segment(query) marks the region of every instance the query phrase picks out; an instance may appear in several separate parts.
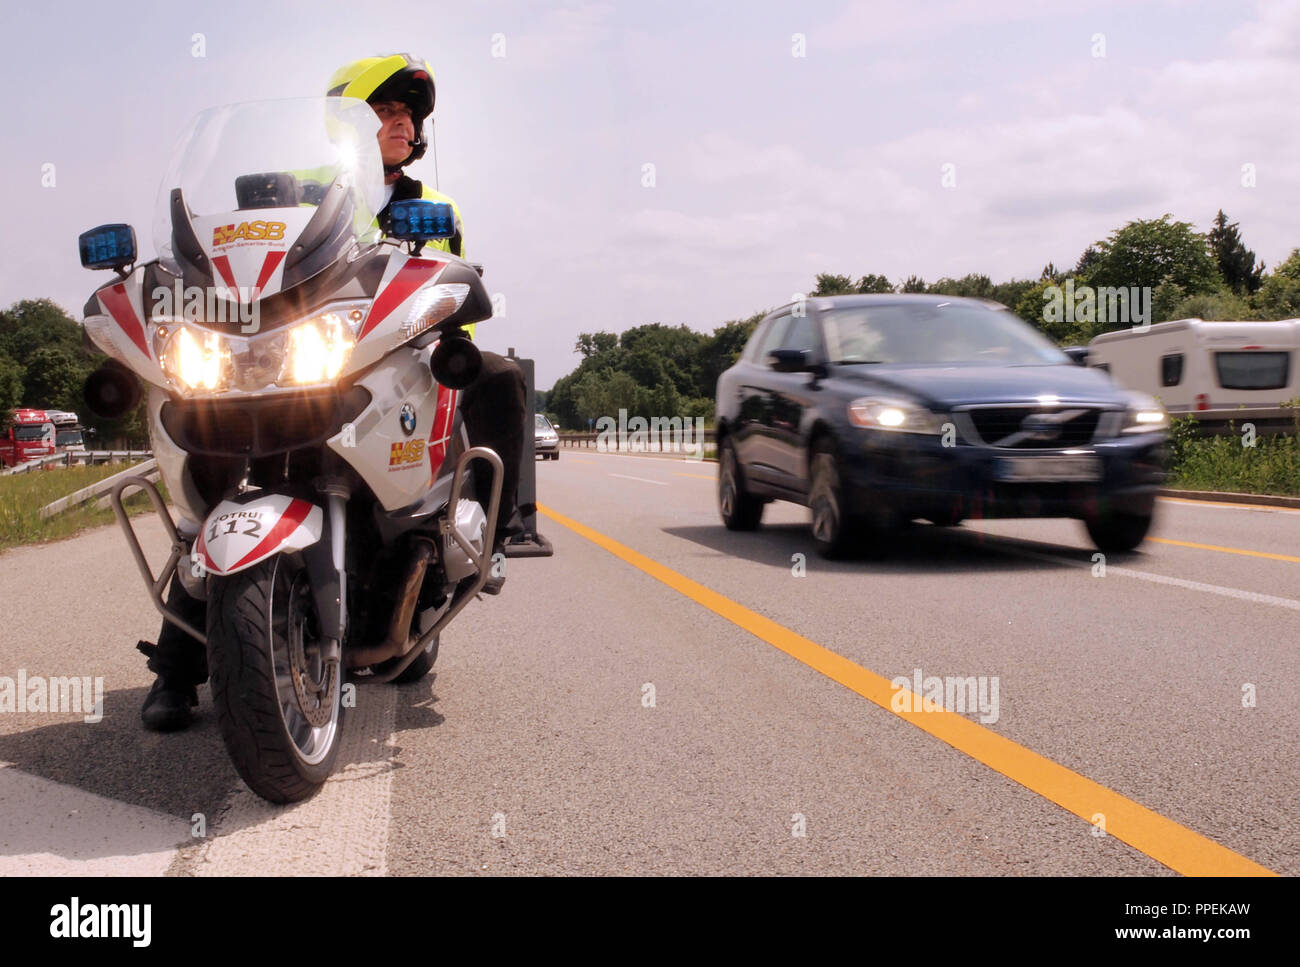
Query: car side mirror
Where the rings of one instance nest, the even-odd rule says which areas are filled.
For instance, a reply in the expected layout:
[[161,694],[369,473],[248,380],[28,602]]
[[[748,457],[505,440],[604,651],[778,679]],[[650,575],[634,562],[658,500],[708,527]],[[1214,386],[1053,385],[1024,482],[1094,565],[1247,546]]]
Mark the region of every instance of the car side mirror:
[[806,350],[792,349],[777,349],[768,354],[770,368],[778,372],[791,373],[804,371],[809,368],[810,353]]

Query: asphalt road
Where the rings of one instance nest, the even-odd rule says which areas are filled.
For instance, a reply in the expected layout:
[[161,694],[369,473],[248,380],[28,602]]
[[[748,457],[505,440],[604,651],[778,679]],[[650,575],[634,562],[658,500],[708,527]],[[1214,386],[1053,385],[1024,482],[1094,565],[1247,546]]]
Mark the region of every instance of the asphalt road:
[[[155,636],[158,623],[118,530],[0,554],[0,596],[9,606],[0,639],[0,675],[102,677],[103,721],[70,712],[0,712],[0,874],[70,872],[207,874],[756,873],[1123,875],[1300,870],[1300,511],[1162,500],[1153,536],[1137,554],[1097,562],[1079,523],[1068,521],[970,522],[949,530],[914,524],[889,558],[828,563],[814,553],[803,508],[773,503],[757,533],[727,533],[716,515],[712,464],[569,451],[537,467],[542,530],[556,548],[554,558],[510,561],[504,594],[472,603],[444,635],[435,675],[416,685],[363,687],[348,721],[342,769],[311,802],[272,808],[245,790],[225,757],[205,689],[196,728],[174,736],[145,733],[137,714],[151,678],[133,644]],[[973,678],[974,703],[960,687],[928,707],[889,683]],[[161,551],[162,528],[147,524],[148,540]]]

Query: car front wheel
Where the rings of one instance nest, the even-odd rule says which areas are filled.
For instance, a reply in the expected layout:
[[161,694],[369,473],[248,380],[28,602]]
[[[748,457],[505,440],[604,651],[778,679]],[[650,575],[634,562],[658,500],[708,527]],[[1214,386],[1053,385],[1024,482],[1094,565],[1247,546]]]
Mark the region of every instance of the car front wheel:
[[811,524],[812,534],[821,555],[832,559],[846,556],[858,523],[847,511],[844,485],[839,463],[833,444],[828,438],[822,437],[814,443],[810,467],[809,507],[812,515]]
[[1085,524],[1088,534],[1099,550],[1109,553],[1121,553],[1133,550],[1144,540],[1152,522],[1152,514],[1130,514],[1115,512],[1107,512],[1086,519]]
[[718,494],[720,515],[727,529],[742,531],[753,530],[758,527],[763,511],[763,501],[753,496],[747,492],[734,445],[729,438],[724,438],[719,446],[719,463]]

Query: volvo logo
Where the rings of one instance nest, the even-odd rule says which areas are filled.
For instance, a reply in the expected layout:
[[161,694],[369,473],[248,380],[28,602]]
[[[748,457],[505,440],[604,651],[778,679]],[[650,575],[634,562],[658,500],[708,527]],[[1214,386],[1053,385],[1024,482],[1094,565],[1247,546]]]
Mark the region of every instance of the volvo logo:
[[1062,428],[1062,423],[1058,416],[1046,414],[1037,413],[1027,416],[1022,420],[1020,429],[1025,438],[1037,440],[1053,440],[1060,436]]
[[400,423],[403,433],[408,436],[412,435],[416,427],[417,421],[414,407],[409,402],[402,405],[400,413]]

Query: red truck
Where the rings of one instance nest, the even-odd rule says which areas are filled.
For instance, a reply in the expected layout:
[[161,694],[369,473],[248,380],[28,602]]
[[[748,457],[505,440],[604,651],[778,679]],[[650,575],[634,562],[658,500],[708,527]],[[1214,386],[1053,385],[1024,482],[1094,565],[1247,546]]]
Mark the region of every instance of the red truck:
[[47,411],[27,408],[21,408],[15,411],[9,427],[0,433],[0,463],[10,467],[41,456],[50,455],[56,453],[56,427]]

